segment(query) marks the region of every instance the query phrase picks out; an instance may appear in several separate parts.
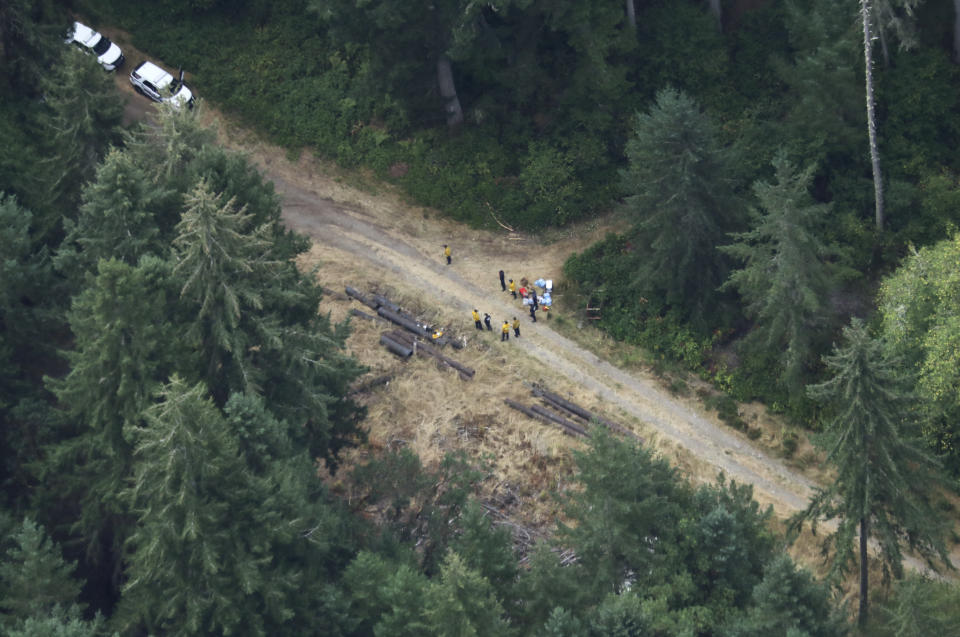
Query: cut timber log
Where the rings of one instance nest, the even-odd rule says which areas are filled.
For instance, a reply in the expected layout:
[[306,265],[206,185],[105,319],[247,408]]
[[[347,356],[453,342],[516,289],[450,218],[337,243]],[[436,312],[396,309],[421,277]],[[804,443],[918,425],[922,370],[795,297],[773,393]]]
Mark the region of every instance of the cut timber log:
[[537,405],[532,405],[531,410],[536,413],[563,427],[566,433],[583,437],[587,436],[586,430],[576,424]]
[[587,433],[577,426],[567,421],[573,427],[569,427],[557,421],[552,414],[548,416],[534,410],[536,407],[528,407],[510,399],[503,400],[508,406],[521,412],[531,418],[551,425],[560,424],[564,433],[573,436],[585,436]]
[[385,346],[389,351],[399,356],[406,358],[411,356],[413,352],[412,348],[409,347],[390,338],[389,334],[385,333],[381,334],[380,341],[381,345]]
[[383,307],[377,309],[378,315],[402,327],[419,336],[430,336],[426,327],[395,312],[389,310]]
[[402,314],[401,308],[398,304],[394,303],[384,296],[377,294],[372,294],[372,300],[380,307],[384,307],[393,312],[397,313]]
[[379,320],[383,320],[381,317],[372,315],[355,308],[352,308],[349,313],[354,316],[368,320],[372,320],[375,321]]
[[418,338],[408,333],[397,331],[389,333],[390,337],[397,341],[409,346],[422,355],[436,358],[451,367],[461,372],[462,377],[472,378],[475,374],[475,370],[443,355],[439,351],[433,344],[429,343],[424,339]]
[[376,310],[378,306],[374,300],[369,298],[358,290],[350,286],[345,286],[345,291],[346,295],[353,298],[373,309]]
[[566,400],[554,393],[548,391],[540,387],[533,388],[533,394],[544,399],[549,403],[563,409],[580,417],[589,422],[597,422],[611,430],[626,436],[632,437],[642,443],[643,439],[630,430],[623,426],[605,419],[576,404]]
[[508,398],[503,401],[510,407],[523,413],[532,419],[539,420],[548,424],[552,424],[552,421],[538,414],[528,407],[511,399]]

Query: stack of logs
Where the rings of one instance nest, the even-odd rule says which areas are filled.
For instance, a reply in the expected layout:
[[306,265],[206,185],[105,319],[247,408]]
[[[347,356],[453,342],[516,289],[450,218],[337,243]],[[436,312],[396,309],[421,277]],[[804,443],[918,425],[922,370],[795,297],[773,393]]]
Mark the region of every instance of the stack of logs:
[[[384,319],[402,327],[417,336],[430,338],[432,333],[429,325],[422,323],[415,317],[403,311],[401,307],[387,298],[378,294],[366,295],[351,286],[346,286],[345,291],[347,295],[377,311],[377,315]],[[460,349],[464,346],[460,341],[443,336],[432,341],[439,346],[450,344],[456,349]],[[361,318],[373,319],[374,317],[359,310],[353,309],[350,313]]]
[[[356,299],[377,311],[378,317],[404,328],[404,330],[395,329],[381,333],[380,343],[395,355],[406,358],[416,353],[422,356],[431,357],[458,371],[461,378],[467,380],[475,376],[475,370],[447,357],[440,353],[439,347],[450,342],[455,348],[463,347],[458,341],[444,337],[433,339],[431,330],[428,325],[421,323],[414,317],[402,311],[401,307],[382,295],[375,294],[367,296],[350,286],[346,286],[345,291],[348,296]],[[378,318],[354,308],[350,314],[373,321]]]
[[[504,399],[507,405],[535,419],[540,420],[546,423],[559,425],[568,436],[584,437],[588,435],[586,430],[582,424],[570,420],[567,416],[572,415],[582,420],[584,424],[598,423],[617,433],[638,440],[641,444],[644,440],[630,430],[623,426],[608,420],[535,384],[532,391],[533,395],[541,399],[546,405],[554,410],[546,409],[539,405],[526,406],[510,399]],[[557,411],[565,415],[559,415]]]
[[382,332],[380,342],[390,351],[398,355],[406,357],[415,353],[424,357],[431,357],[458,371],[460,376],[464,380],[468,380],[474,377],[475,370],[456,361],[442,354],[437,347],[423,339],[407,332],[400,330]]

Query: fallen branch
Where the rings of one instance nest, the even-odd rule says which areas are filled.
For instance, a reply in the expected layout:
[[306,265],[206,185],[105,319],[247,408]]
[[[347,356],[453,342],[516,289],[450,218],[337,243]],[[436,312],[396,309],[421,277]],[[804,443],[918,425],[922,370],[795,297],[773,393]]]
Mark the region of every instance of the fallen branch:
[[489,202],[484,201],[487,206],[493,219],[503,228],[511,232],[515,232],[515,229],[505,224],[498,219],[494,212],[492,207]]

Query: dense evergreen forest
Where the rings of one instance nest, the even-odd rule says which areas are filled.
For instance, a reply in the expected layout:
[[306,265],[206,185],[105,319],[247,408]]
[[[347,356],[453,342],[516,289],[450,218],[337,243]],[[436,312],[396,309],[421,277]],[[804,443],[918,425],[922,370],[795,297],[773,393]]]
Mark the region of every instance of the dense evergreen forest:
[[[693,0],[422,2],[391,0],[160,0],[156,2],[0,0],[0,633],[17,636],[170,635],[612,635],[825,636],[849,634],[851,613],[831,587],[860,564],[860,630],[876,635],[957,634],[959,588],[903,573],[904,549],[943,565],[953,512],[930,486],[955,490],[960,469],[960,157],[960,43],[954,4],[943,0]],[[342,450],[363,443],[364,409],[349,398],[349,386],[366,371],[344,351],[350,327],[317,313],[321,283],[294,265],[308,241],[281,226],[279,198],[246,159],[222,149],[193,113],[160,109],[155,125],[122,128],[123,98],[96,62],[62,43],[72,13],[128,31],[139,49],[189,71],[198,94],[284,146],[303,148],[396,181],[418,201],[478,227],[504,222],[531,232],[615,213],[623,230],[569,259],[565,271],[566,294],[604,307],[599,328],[706,376],[736,399],[761,399],[799,425],[814,429],[838,475],[789,526],[792,534],[811,521],[835,518],[829,581],[820,581],[788,558],[786,541],[745,485],[724,481],[697,487],[645,448],[598,434],[575,458],[577,487],[558,495],[566,516],[549,541],[523,557],[472,496],[484,472],[457,454],[432,468],[404,450],[341,469]],[[324,487],[317,470],[348,472],[382,514],[373,522]],[[883,571],[898,581],[882,591],[867,591],[867,537],[877,538]]]

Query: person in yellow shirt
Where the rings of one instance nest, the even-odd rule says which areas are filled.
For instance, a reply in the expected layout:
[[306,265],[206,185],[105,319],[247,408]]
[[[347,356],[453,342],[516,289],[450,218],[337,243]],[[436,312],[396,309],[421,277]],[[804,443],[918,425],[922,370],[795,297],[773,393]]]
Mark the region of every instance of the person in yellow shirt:
[[516,299],[517,297],[516,286],[513,279],[509,279],[509,290],[514,298]]
[[451,251],[450,247],[446,244],[444,244],[444,255],[446,258],[447,265],[451,265]]
[[512,324],[515,335],[515,337],[519,338],[520,336],[520,323],[516,316],[514,317],[513,318],[513,324]]
[[472,310],[472,317],[475,322],[476,329],[482,331],[483,327],[479,313],[477,309]]
[[501,337],[501,341],[509,341],[509,332],[510,326],[508,322],[504,321],[501,332],[502,332]]

